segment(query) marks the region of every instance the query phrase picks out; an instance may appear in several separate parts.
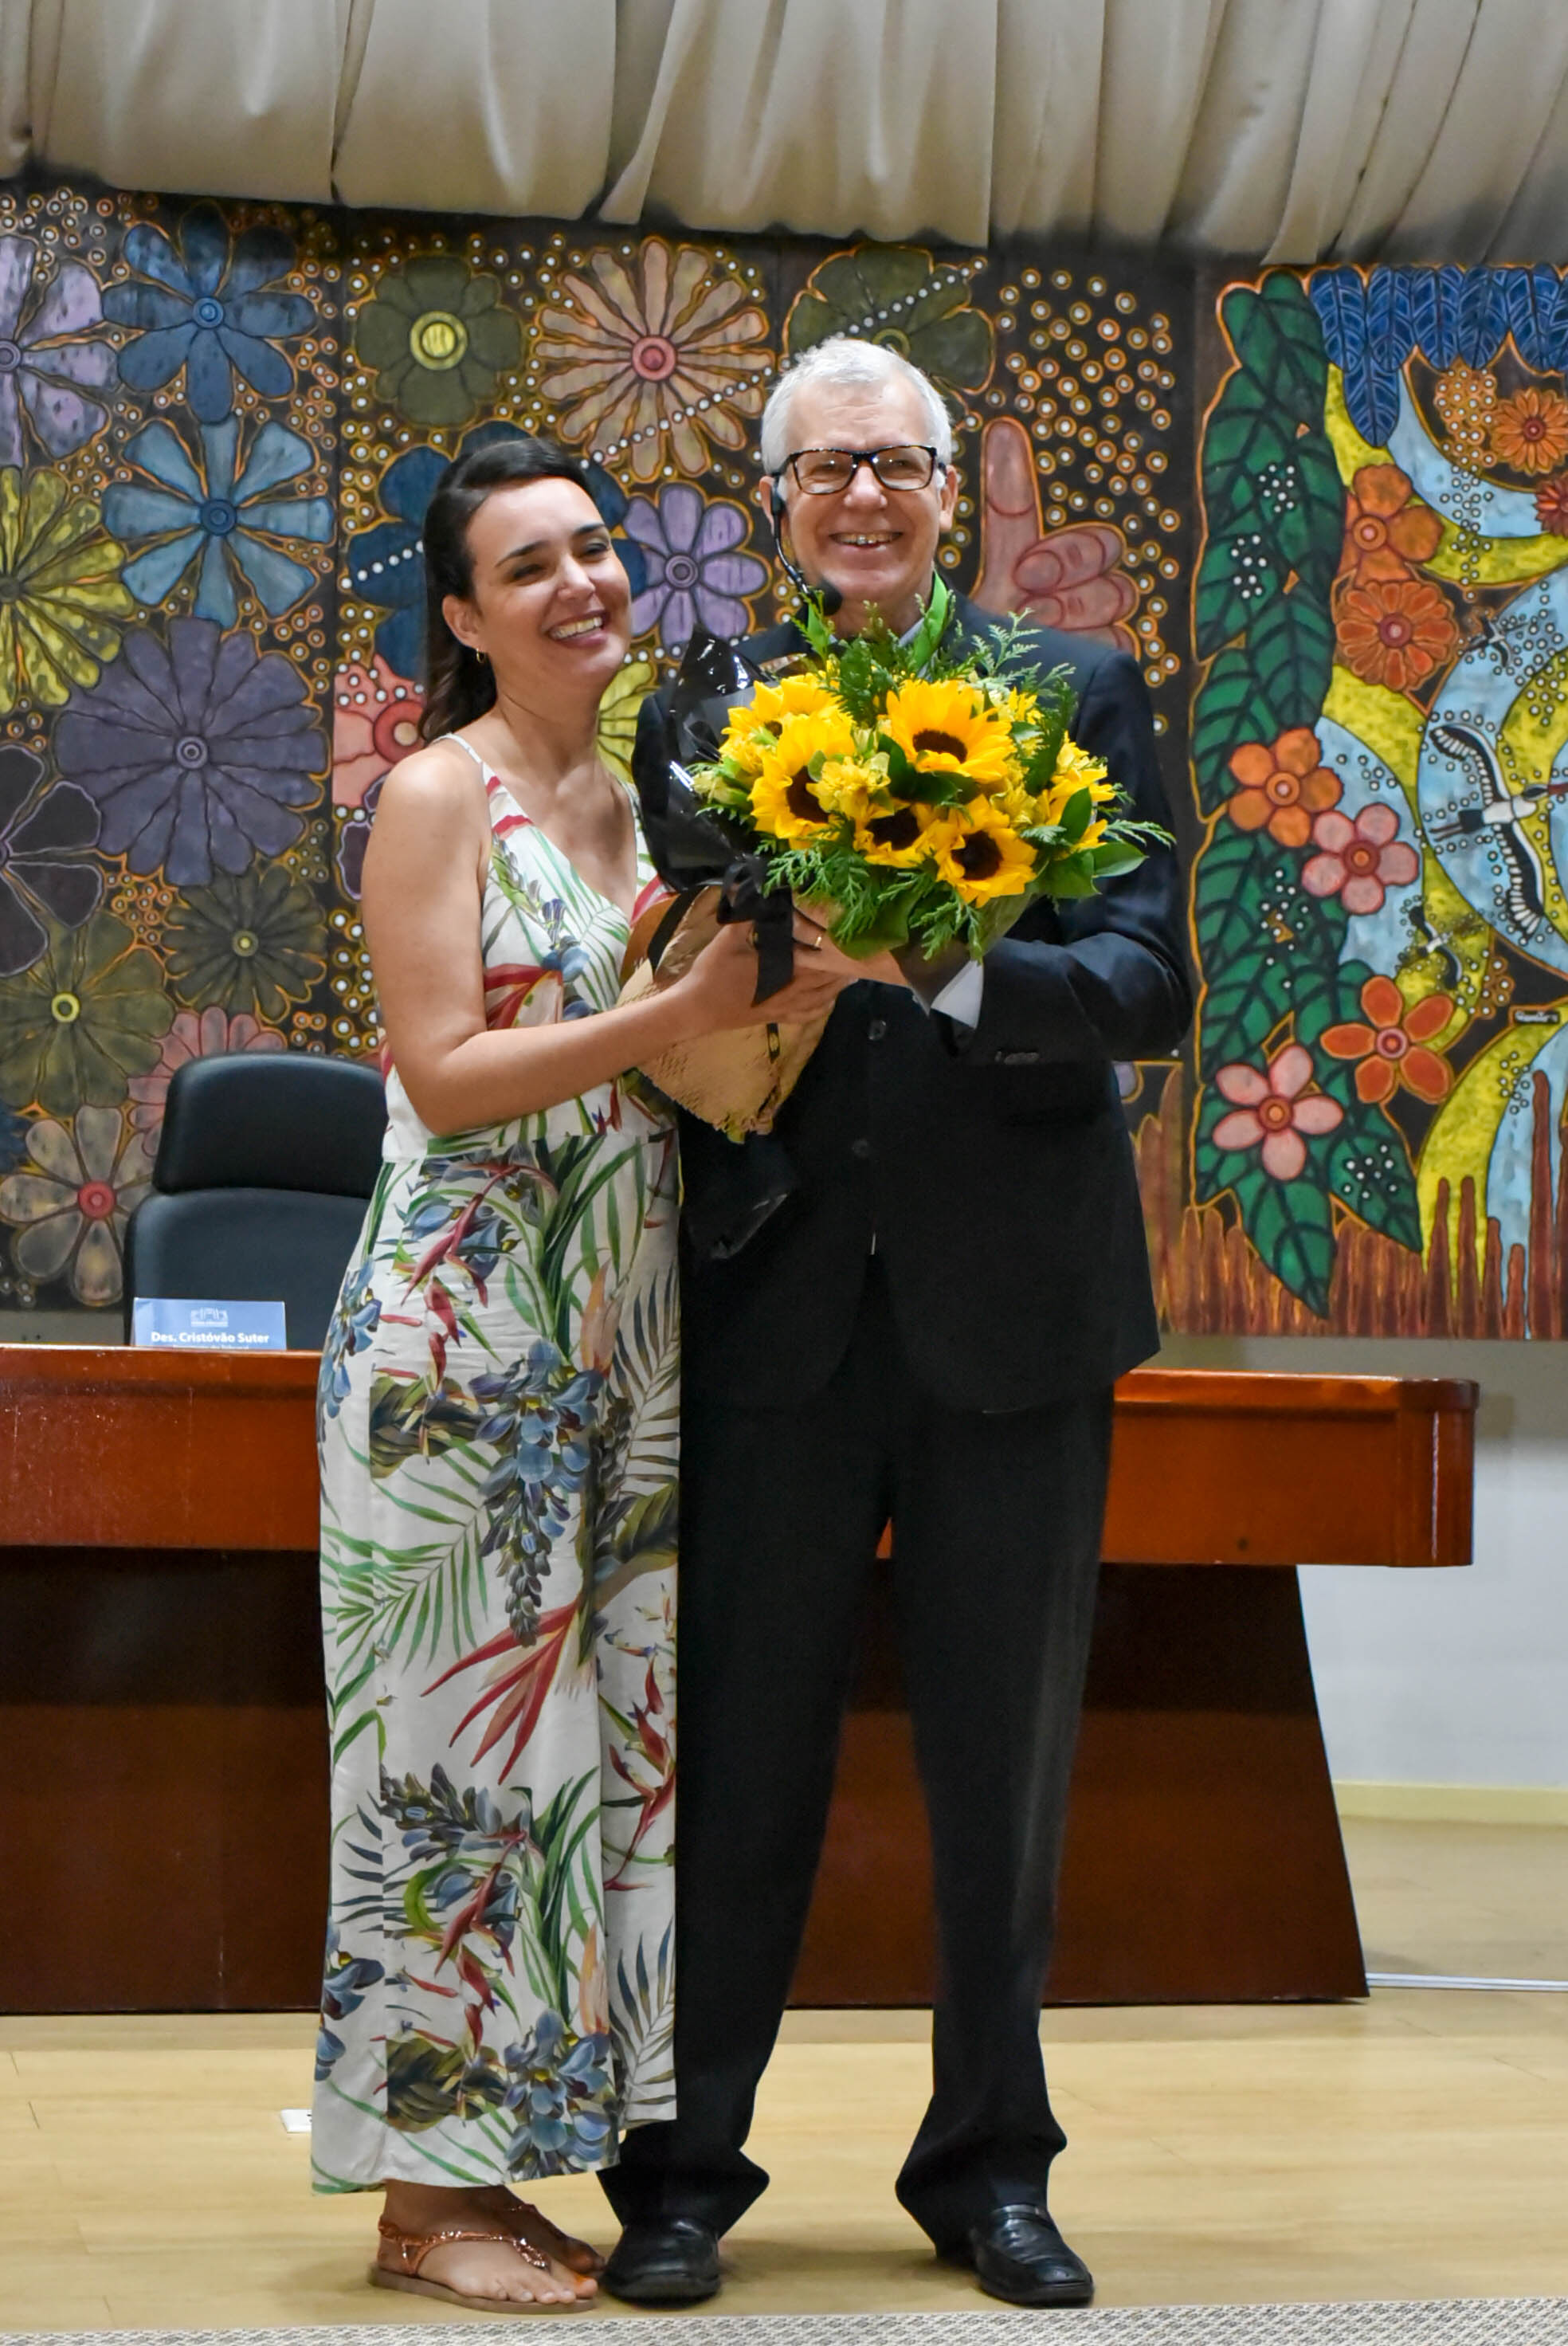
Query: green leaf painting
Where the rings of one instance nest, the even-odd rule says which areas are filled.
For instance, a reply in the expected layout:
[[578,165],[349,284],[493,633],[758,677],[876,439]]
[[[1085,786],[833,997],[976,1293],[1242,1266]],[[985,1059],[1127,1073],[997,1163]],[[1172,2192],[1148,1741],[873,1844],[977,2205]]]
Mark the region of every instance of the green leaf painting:
[[1201,1065],[1207,1076],[1231,1061],[1254,1058],[1281,1022],[1303,1012],[1335,984],[1338,944],[1344,928],[1343,911],[1308,893],[1300,885],[1301,856],[1276,845],[1266,832],[1246,833],[1227,823],[1220,825],[1200,862],[1196,878],[1195,927],[1203,967],[1216,973],[1207,984],[1200,1035]]
[[[1202,977],[1193,1152],[1195,1196],[1234,1213],[1259,1261],[1302,1310],[1320,1319],[1330,1311],[1339,1249],[1352,1228],[1385,1241],[1418,1270],[1425,1243],[1417,1166],[1394,1086],[1380,1078],[1363,1097],[1354,1054],[1384,1046],[1365,1029],[1361,993],[1373,964],[1442,975],[1420,947],[1434,922],[1415,894],[1404,905],[1400,929],[1363,932],[1361,924],[1435,862],[1406,844],[1407,810],[1364,795],[1389,755],[1412,788],[1409,730],[1387,688],[1408,672],[1369,636],[1382,613],[1396,645],[1407,607],[1435,629],[1399,546],[1430,550],[1437,537],[1429,522],[1387,529],[1382,515],[1402,514],[1412,489],[1398,471],[1364,474],[1369,454],[1347,438],[1319,313],[1340,322],[1359,315],[1354,300],[1323,295],[1316,308],[1289,271],[1224,293],[1218,313],[1233,362],[1210,411],[1199,459],[1207,537],[1195,591],[1195,636],[1207,666],[1195,697],[1190,741],[1195,795],[1208,829],[1193,874],[1194,934]],[[1325,1096],[1305,1132],[1268,1159],[1262,1120],[1234,1103],[1264,1096],[1281,1052],[1295,1044],[1311,1053],[1308,1090]],[[1367,594],[1363,631],[1339,641],[1341,598],[1351,586]],[[1421,1080],[1431,1084],[1448,1063],[1428,1057]],[[1298,797],[1310,768],[1314,797]]]
[[1227,291],[1221,302],[1221,318],[1238,364],[1279,416],[1288,431],[1303,424],[1310,431],[1322,428],[1328,367],[1321,328],[1298,279],[1289,270],[1269,271],[1258,290],[1241,287]]
[[1259,1255],[1277,1279],[1319,1316],[1327,1312],[1336,1252],[1329,1198],[1319,1181],[1308,1178],[1281,1182],[1257,1167],[1239,1176],[1236,1186],[1244,1225]]
[[1156,1163],[1168,1163],[1170,1120],[1184,1116],[1196,1218],[1151,1217],[1167,1297],[1213,1328],[1520,1336],[1568,1334],[1561,1174],[1568,1111],[1568,855],[1556,802],[1568,789],[1568,346],[1551,321],[1568,312],[1568,278],[1554,269],[1331,265],[1227,285],[1216,303],[1222,356],[1197,450],[1205,534],[1193,600],[1197,676],[1188,743],[1200,839],[1191,885],[1200,1005],[1191,1085],[1166,1091]]

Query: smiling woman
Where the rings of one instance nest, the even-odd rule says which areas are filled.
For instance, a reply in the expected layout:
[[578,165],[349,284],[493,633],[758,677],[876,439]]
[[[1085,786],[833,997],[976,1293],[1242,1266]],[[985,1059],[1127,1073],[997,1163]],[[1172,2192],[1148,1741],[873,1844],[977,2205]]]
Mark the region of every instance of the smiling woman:
[[[617,1004],[631,915],[653,877],[628,789],[599,749],[600,705],[624,669],[631,590],[583,465],[549,443],[518,435],[465,453],[437,483],[423,525],[427,650],[423,741],[384,773],[363,865],[363,913],[390,1062],[386,1162],[325,1343],[320,1396],[322,1598],[334,1730],[334,1865],[311,2147],[321,2190],[385,2189],[376,2281],[474,2304],[570,2302],[595,2293],[597,2259],[511,2194],[509,2184],[610,2164],[626,2128],[668,2113],[672,2003],[674,1540],[677,1392],[673,1112],[632,1069],[680,1037],[779,1015],[783,998],[754,1008],[755,961],[742,931],[727,931],[684,977],[635,1006]],[[806,1015],[853,974],[823,953],[790,991]]]

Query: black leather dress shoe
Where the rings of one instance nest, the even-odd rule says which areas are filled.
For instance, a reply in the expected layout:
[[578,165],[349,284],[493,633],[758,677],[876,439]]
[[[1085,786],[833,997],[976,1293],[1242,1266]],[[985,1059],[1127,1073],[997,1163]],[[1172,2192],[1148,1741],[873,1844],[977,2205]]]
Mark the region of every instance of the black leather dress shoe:
[[655,2304],[696,2302],[717,2294],[721,2280],[717,2233],[702,2220],[683,2217],[654,2217],[627,2223],[601,2276],[602,2286],[619,2300]]
[[1087,2306],[1094,2299],[1094,2280],[1087,2268],[1065,2242],[1044,2207],[1028,2204],[997,2207],[970,2230],[965,2245],[952,2252],[954,2259],[972,2267],[983,2290],[991,2295],[1022,2306]]

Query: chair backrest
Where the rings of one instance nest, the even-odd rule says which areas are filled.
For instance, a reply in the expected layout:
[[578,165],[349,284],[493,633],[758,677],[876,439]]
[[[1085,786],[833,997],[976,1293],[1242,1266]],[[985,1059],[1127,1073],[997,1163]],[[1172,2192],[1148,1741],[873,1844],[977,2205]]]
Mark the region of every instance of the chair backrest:
[[190,1060],[176,1071],[169,1087],[152,1180],[164,1193],[238,1187],[291,1189],[369,1198],[379,1172],[386,1116],[383,1086],[377,1072],[360,1064],[293,1053],[239,1053]]
[[137,1296],[283,1301],[290,1348],[320,1347],[380,1168],[385,1111],[381,1078],[362,1065],[295,1055],[237,1054],[192,1061],[177,1071],[170,1084],[150,1192],[129,1219],[125,1251],[127,1335]]
[[219,1190],[188,1190],[170,1196],[150,1191],[130,1218],[126,1235],[126,1290],[127,1315],[136,1296],[280,1301],[285,1305],[286,1341],[291,1349],[315,1349],[322,1345],[341,1280],[365,1216],[365,1199],[299,1190],[236,1187]]

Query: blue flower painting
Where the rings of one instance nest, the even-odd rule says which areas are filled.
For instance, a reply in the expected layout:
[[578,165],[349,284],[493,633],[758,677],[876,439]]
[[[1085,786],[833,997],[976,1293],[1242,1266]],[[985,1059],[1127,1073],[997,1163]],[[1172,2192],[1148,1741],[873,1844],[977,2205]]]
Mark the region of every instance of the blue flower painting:
[[174,240],[150,223],[137,223],[126,235],[122,251],[137,278],[107,289],[103,314],[119,325],[139,330],[119,356],[119,375],[133,389],[148,393],[168,384],[185,369],[187,402],[200,423],[217,423],[232,412],[236,373],[260,396],[275,398],[287,394],[293,383],[293,367],[277,344],[305,334],[316,314],[306,296],[278,287],[294,265],[293,241],[276,229],[256,226],[233,240],[217,204],[204,201],[186,213]]
[[162,603],[197,563],[195,614],[230,627],[238,617],[238,577],[270,617],[289,610],[316,584],[316,572],[275,543],[280,538],[325,546],[334,532],[333,506],[326,496],[279,497],[272,493],[311,471],[317,460],[309,442],[272,419],[261,424],[239,461],[240,428],[237,418],[200,426],[197,453],[161,418],[150,423],[127,444],[127,455],[152,483],[116,484],[103,501],[107,525],[122,541],[145,546],[125,568],[125,584],[145,603]]

